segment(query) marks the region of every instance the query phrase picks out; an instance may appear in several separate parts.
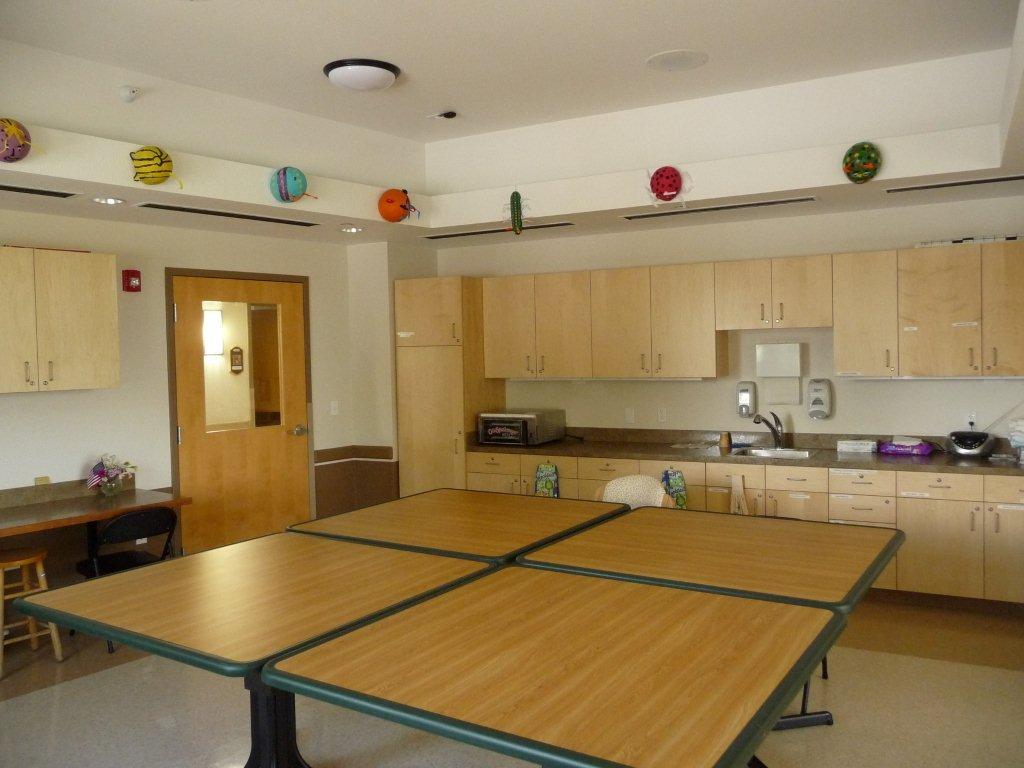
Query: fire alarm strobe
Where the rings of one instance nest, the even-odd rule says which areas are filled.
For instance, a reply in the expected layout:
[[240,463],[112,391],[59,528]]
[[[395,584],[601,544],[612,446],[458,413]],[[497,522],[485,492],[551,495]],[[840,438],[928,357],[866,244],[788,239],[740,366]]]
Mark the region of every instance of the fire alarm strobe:
[[141,292],[142,283],[140,270],[132,269],[126,269],[122,271],[122,290],[125,292]]

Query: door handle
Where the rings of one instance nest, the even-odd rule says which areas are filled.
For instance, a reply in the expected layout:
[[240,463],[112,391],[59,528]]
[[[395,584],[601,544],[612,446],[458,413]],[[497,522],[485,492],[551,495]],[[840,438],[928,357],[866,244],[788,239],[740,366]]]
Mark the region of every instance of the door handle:
[[297,436],[303,436],[308,434],[309,430],[305,425],[296,425],[295,427],[288,431],[290,435]]
[[975,363],[975,351],[973,347],[969,347],[969,367],[974,370],[978,370],[978,366]]
[[994,519],[994,532],[998,534],[1000,531],[1000,514],[996,511]]
[[991,365],[987,366],[988,370],[998,366],[998,351],[997,347],[993,346],[992,349],[992,361]]

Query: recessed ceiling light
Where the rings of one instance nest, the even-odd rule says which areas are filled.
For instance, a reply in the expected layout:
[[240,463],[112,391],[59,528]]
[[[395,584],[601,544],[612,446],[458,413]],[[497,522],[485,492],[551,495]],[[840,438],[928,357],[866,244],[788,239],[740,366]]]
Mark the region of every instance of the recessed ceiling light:
[[350,233],[358,233],[363,231],[363,228],[352,224],[345,224],[340,226],[341,232]]
[[332,84],[356,90],[373,90],[387,88],[393,84],[401,72],[398,67],[388,62],[371,59],[358,59],[354,58],[335,61],[326,65],[323,70]]
[[707,63],[709,59],[707,52],[685,49],[678,49],[658,53],[646,59],[646,65],[650,68],[662,71],[675,72],[695,69]]
[[123,199],[112,197],[95,197],[92,201],[99,204],[110,205],[117,205],[122,204],[125,202]]

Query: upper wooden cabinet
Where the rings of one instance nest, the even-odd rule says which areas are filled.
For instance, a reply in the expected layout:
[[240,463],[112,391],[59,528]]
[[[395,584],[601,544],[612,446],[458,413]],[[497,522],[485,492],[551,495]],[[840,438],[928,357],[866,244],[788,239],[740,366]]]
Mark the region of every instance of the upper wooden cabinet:
[[458,276],[450,277],[407,279],[394,281],[396,346],[422,346],[461,345],[463,334],[462,303],[462,278]]
[[1024,320],[1021,316],[1022,297],[1024,293],[1024,241],[998,243],[988,243],[981,246],[982,343],[983,349],[981,357],[984,365],[984,374],[999,376],[1024,376]]
[[896,375],[898,343],[897,280],[897,255],[895,251],[837,254],[833,256],[832,277],[834,367],[837,376],[892,377]]
[[591,340],[591,285],[590,272],[539,274],[534,277],[536,316],[536,352],[538,357],[537,378],[586,378],[593,375]]
[[81,252],[4,248],[0,253],[0,285],[4,298],[0,321],[0,392],[85,389],[115,387],[119,381],[119,344],[116,263],[113,255]]
[[658,378],[714,377],[724,374],[727,367],[727,333],[715,331],[715,271],[712,262],[654,267],[650,268],[653,377]]
[[4,247],[0,249],[0,295],[3,299],[0,303],[0,392],[35,391],[39,389],[38,380],[34,262],[32,249]]
[[715,297],[716,327],[721,330],[769,328],[824,327],[832,325],[831,276],[831,260],[828,255],[816,256],[721,262],[715,263]]
[[827,327],[833,325],[832,298],[832,261],[829,255],[805,257],[777,258],[771,260],[771,281],[773,326],[778,328]]
[[591,313],[593,372],[594,377],[619,378],[650,377],[652,369],[651,342],[651,270],[647,267],[604,270],[591,272]]
[[486,378],[516,378],[536,376],[538,359],[536,345],[536,316],[533,275],[516,275],[483,279],[484,366]]
[[721,330],[755,329],[772,327],[771,316],[771,261],[766,259],[760,260],[718,262],[714,264],[716,329]]
[[898,251],[899,371],[900,376],[975,376],[980,374],[982,366],[982,339],[981,248],[977,244]]

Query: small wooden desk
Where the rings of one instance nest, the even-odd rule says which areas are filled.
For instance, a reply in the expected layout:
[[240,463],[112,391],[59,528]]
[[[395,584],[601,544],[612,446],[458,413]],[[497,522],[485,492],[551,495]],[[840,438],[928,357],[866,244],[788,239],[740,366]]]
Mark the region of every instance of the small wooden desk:
[[524,565],[568,572],[581,572],[657,584],[832,608],[845,612],[852,610],[888,563],[904,539],[902,531],[883,528],[656,508],[638,509],[518,558]]
[[92,524],[136,510],[157,507],[179,508],[191,502],[190,498],[176,497],[167,493],[157,491],[134,489],[125,491],[113,497],[104,497],[98,493],[91,495],[10,507],[0,508],[0,538],[82,524]]
[[252,700],[253,753],[247,766],[304,766],[294,743],[294,701],[269,691],[259,680],[259,668],[270,658],[346,626],[375,617],[486,571],[488,566],[470,561],[336,541],[327,538],[281,533],[104,577],[14,602],[21,612],[228,676],[245,676]]
[[532,763],[563,768],[721,768],[745,763],[845,624],[841,614],[828,610],[513,566],[265,667],[262,677],[270,685],[497,751]]
[[497,563],[509,561],[524,552],[628,511],[628,507],[619,504],[450,489],[439,489],[322,519],[290,526],[289,530],[341,539]]

